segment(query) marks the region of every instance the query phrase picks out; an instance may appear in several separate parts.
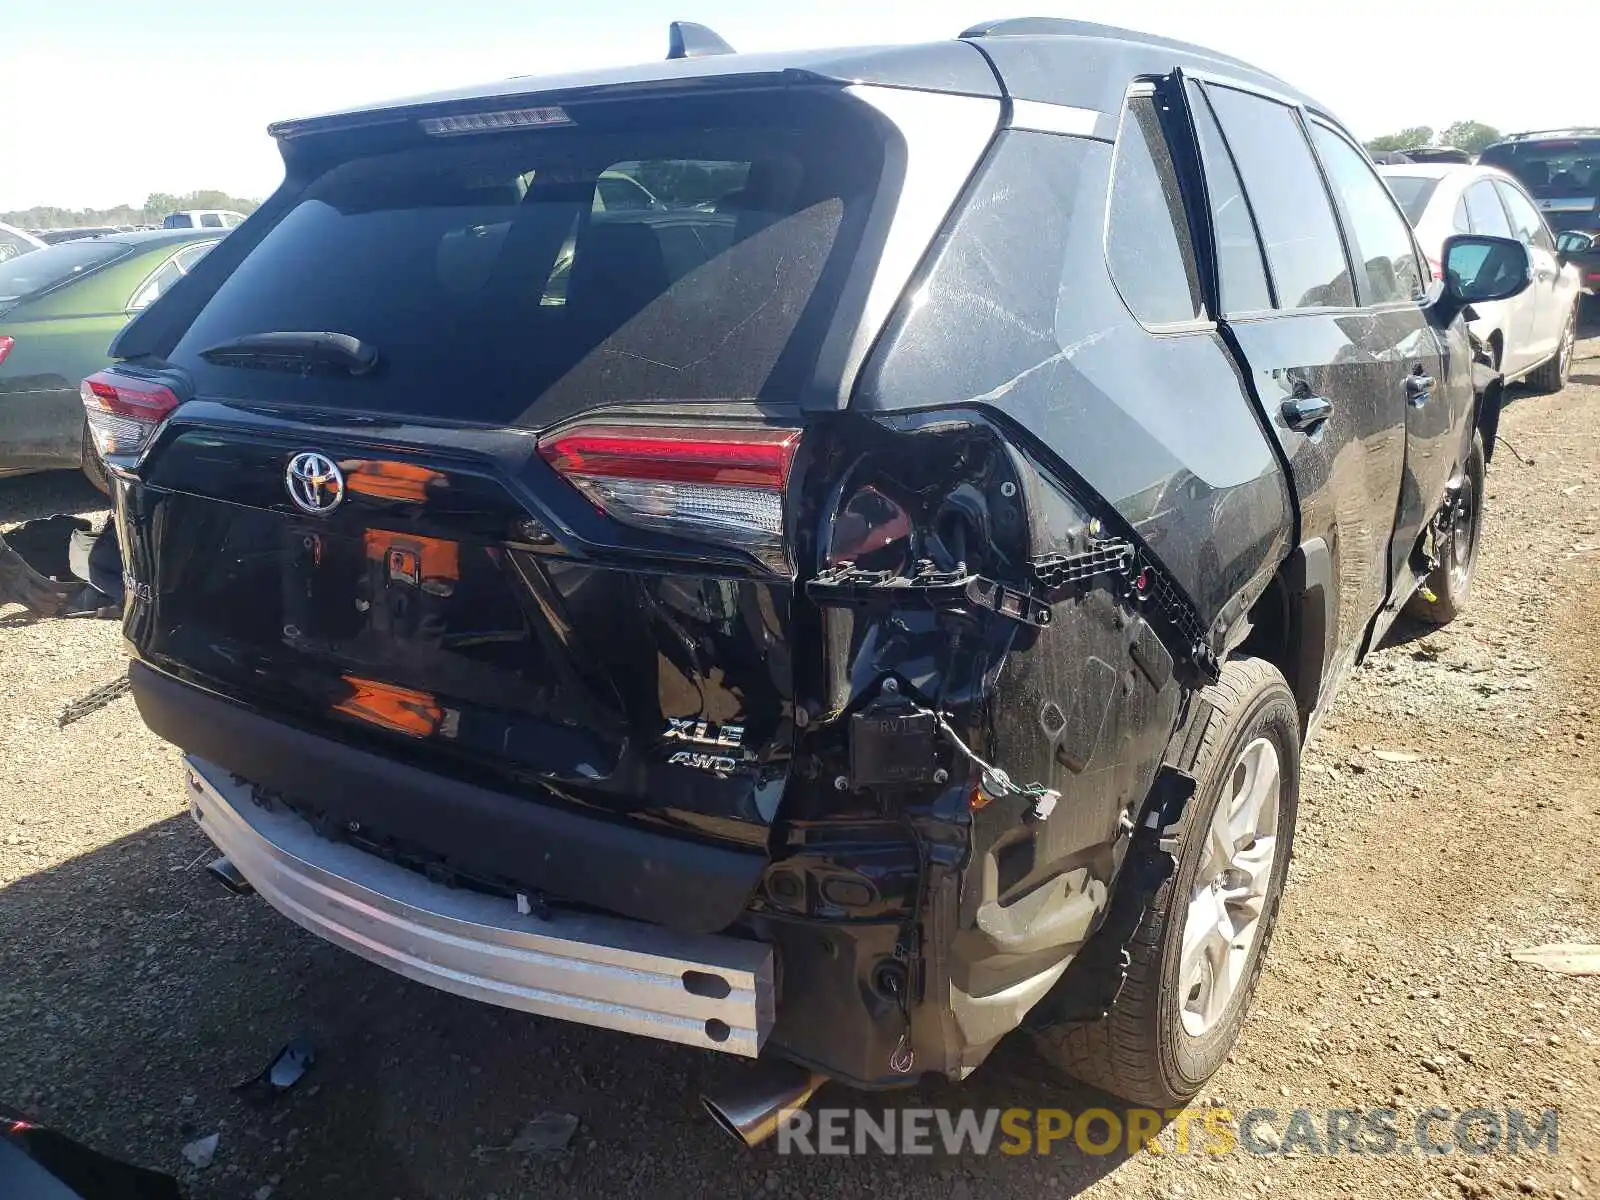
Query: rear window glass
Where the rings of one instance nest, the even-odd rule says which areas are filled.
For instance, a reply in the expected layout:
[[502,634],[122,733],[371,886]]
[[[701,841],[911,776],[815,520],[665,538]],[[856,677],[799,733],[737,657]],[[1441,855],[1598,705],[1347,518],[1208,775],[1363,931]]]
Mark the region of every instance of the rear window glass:
[[1128,101],[1116,144],[1107,231],[1108,263],[1119,291],[1135,316],[1148,325],[1190,322],[1204,315],[1187,218],[1174,167],[1153,96],[1136,96]]
[[51,245],[0,264],[0,304],[19,300],[66,282],[72,277],[85,274],[128,253],[129,247],[119,243],[91,240],[73,240]]
[[1383,180],[1400,204],[1408,221],[1414,226],[1420,221],[1429,201],[1438,187],[1439,178],[1399,175],[1383,172]]
[[[790,96],[783,104],[742,97],[737,115],[688,101],[606,116],[612,126],[539,132],[450,139],[342,164],[315,181],[213,295],[169,356],[193,372],[202,393],[510,425],[541,425],[576,411],[612,403],[713,399],[797,401],[859,241],[859,227],[879,181],[882,157],[876,134],[841,110],[839,101]],[[381,366],[369,377],[291,375],[206,363],[201,352],[246,335],[275,331],[328,331],[353,335],[377,347]]]
[[1569,195],[1591,197],[1600,192],[1600,138],[1556,138],[1544,140],[1504,143],[1487,148],[1480,157],[1480,163],[1501,167],[1516,177],[1538,198],[1555,198]]

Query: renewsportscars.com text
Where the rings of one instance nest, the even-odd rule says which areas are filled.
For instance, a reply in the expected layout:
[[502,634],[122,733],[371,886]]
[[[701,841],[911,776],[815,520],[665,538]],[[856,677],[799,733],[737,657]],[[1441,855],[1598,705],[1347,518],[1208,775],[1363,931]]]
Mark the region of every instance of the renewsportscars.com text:
[[1076,1113],[1061,1109],[907,1109],[872,1112],[864,1109],[791,1110],[782,1115],[777,1132],[777,1153],[807,1155],[897,1154],[1018,1155],[1138,1153],[1223,1156],[1241,1152],[1258,1155],[1490,1155],[1541,1151],[1554,1155],[1558,1146],[1558,1111],[1474,1108],[1457,1111],[1434,1106],[1411,1115],[1392,1108],[1315,1110],[1256,1108],[1238,1114],[1225,1107],[1195,1109],[1093,1108]]

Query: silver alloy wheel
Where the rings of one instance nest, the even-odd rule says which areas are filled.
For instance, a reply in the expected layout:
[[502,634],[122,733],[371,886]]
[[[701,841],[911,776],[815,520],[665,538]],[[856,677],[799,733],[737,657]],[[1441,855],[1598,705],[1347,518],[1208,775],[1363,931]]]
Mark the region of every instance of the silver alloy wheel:
[[1479,514],[1475,484],[1469,473],[1463,480],[1455,498],[1451,523],[1449,565],[1452,586],[1464,597],[1473,564]]
[[1277,831],[1281,797],[1281,767],[1278,753],[1271,740],[1261,736],[1245,746],[1229,775],[1206,834],[1202,858],[1193,883],[1184,926],[1179,971],[1183,1025],[1190,1036],[1201,1037],[1220,1020],[1240,984],[1259,932],[1277,854]]

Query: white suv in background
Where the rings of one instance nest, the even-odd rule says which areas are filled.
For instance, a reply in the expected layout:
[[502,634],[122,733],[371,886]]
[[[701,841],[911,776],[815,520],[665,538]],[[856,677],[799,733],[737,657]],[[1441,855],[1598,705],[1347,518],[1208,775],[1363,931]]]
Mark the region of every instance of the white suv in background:
[[1500,170],[1481,166],[1412,163],[1378,168],[1412,223],[1435,278],[1439,277],[1443,243],[1451,235],[1469,233],[1519,238],[1528,248],[1534,274],[1533,286],[1507,300],[1472,305],[1478,315],[1471,325],[1473,332],[1490,346],[1508,383],[1521,378],[1543,391],[1559,391],[1566,383],[1575,348],[1577,304],[1582,293],[1579,271],[1558,257],[1555,240],[1532,198],[1516,180]]
[[162,228],[232,228],[242,223],[245,219],[244,215],[232,210],[184,210],[169,214],[163,219]]

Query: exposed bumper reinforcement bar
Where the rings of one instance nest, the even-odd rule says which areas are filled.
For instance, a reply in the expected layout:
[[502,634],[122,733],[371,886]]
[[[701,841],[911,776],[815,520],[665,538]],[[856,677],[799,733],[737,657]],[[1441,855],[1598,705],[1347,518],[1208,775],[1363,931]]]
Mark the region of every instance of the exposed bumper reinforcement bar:
[[758,1055],[774,1021],[773,950],[762,943],[712,935],[684,934],[621,918],[559,912],[548,920],[520,914],[509,900],[444,886],[351,846],[327,841],[296,815],[256,804],[250,789],[213,764],[188,757],[190,811],[199,826],[273,908],[317,935],[417,982],[504,1007],[750,1057]]

